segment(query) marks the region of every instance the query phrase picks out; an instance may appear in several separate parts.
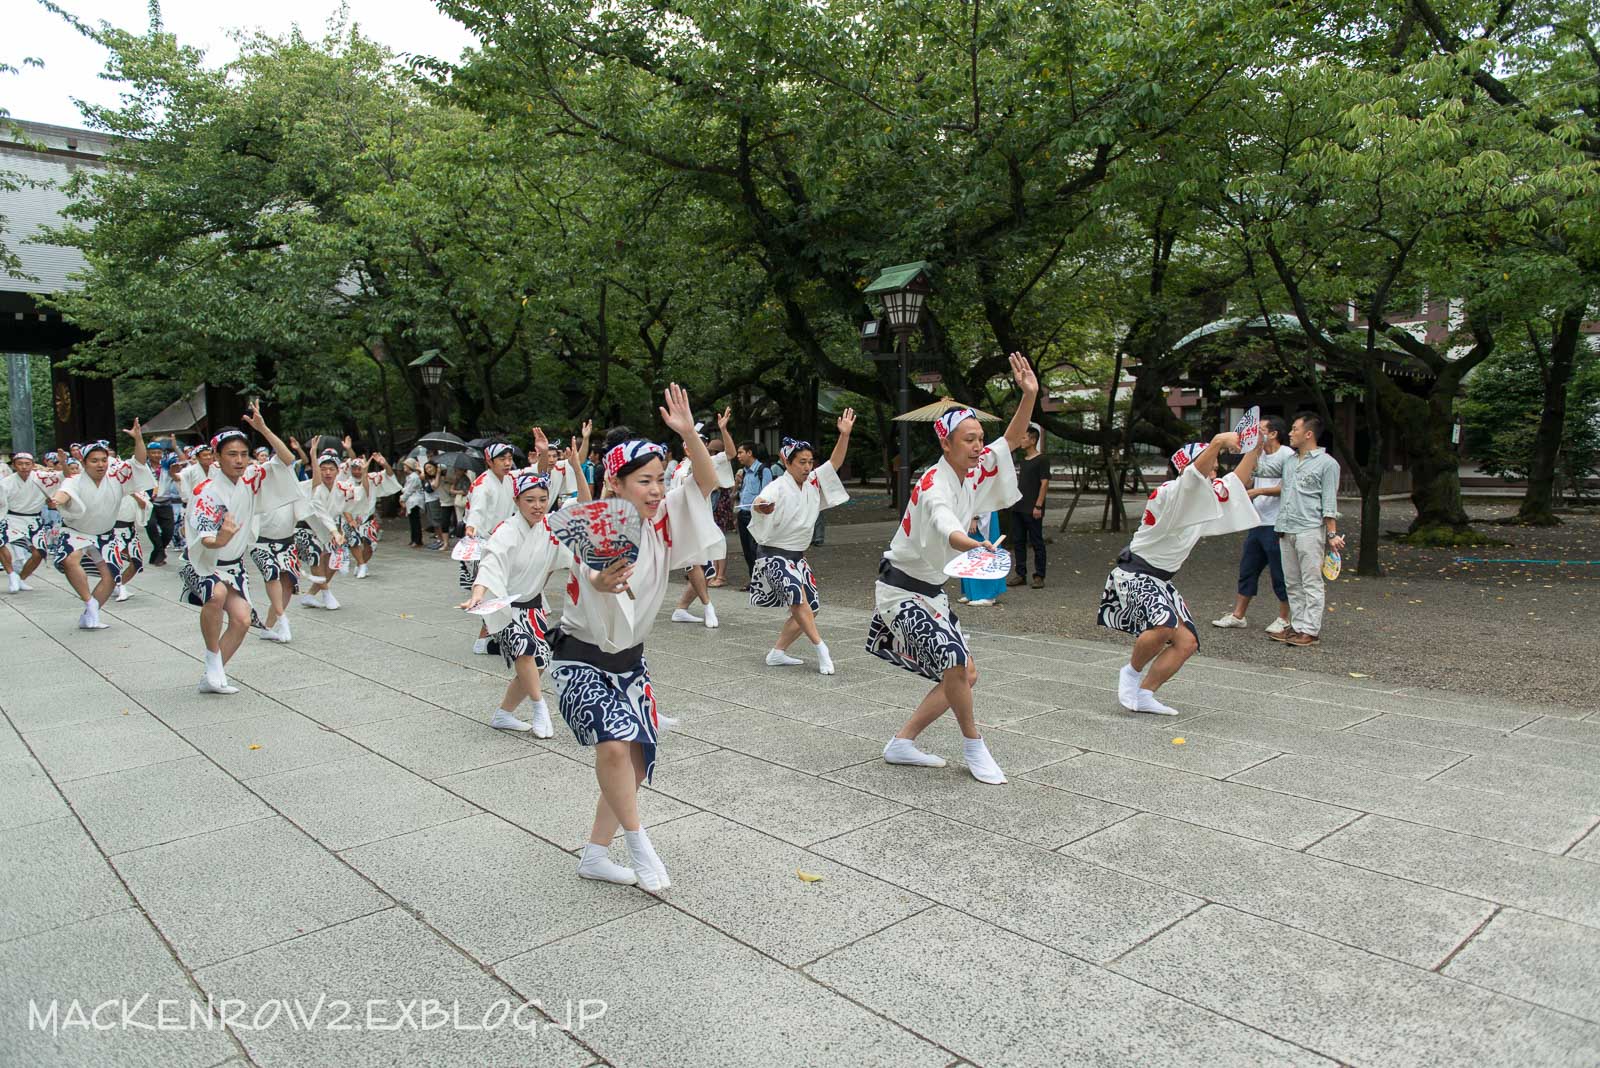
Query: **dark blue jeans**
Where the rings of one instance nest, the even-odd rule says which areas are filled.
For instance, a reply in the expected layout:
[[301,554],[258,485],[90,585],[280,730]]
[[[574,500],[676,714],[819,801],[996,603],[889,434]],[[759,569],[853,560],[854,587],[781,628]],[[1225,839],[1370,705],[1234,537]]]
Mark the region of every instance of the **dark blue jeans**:
[[1026,512],[1014,511],[1010,513],[1013,531],[1011,548],[1014,569],[1019,576],[1027,577],[1027,556],[1029,544],[1033,545],[1034,574],[1042,579],[1046,572],[1046,550],[1043,531],[1043,520],[1032,516],[1031,509]]
[[1239,569],[1238,595],[1254,598],[1257,594],[1260,574],[1264,568],[1270,568],[1272,586],[1279,603],[1287,603],[1288,599],[1278,538],[1272,525],[1258,525],[1247,532]]

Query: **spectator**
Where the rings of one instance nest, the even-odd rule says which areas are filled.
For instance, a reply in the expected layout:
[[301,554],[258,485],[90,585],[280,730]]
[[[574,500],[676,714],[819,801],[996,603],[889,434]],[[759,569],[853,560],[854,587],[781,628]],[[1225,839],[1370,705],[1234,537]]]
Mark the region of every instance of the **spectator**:
[[152,547],[148,563],[152,566],[166,566],[166,548],[171,541],[175,527],[174,506],[182,507],[181,489],[175,478],[169,477],[168,452],[165,443],[151,443],[147,448],[150,469],[158,486],[152,493],[150,516],[145,530]]
[[1034,554],[1034,572],[1032,588],[1044,587],[1046,568],[1046,551],[1043,532],[1043,518],[1050,477],[1049,459],[1041,451],[1042,431],[1038,424],[1030,424],[1027,429],[1022,461],[1016,467],[1021,496],[1010,506],[1013,534],[1012,553],[1014,572],[1007,580],[1007,586],[1021,586],[1027,581],[1027,552],[1031,541]]
[[[738,473],[738,500],[736,524],[742,551],[747,565],[747,571],[753,576],[759,548],[750,532],[751,509],[755,500],[771,481],[771,471],[760,460],[756,444],[752,441],[744,441],[737,447]],[[748,583],[742,589],[747,591],[751,588]]]
[[418,549],[423,548],[422,536],[425,493],[420,470],[414,458],[403,461],[405,476],[401,491],[401,504],[406,512],[410,533],[410,548]]
[[434,550],[442,550],[447,540],[444,512],[440,502],[440,484],[442,480],[440,469],[435,461],[430,460],[423,465],[421,476],[423,492],[422,496],[425,522],[431,541],[427,548]]
[[[1213,622],[1213,626],[1221,628],[1243,628],[1248,626],[1245,616],[1249,603],[1257,594],[1260,575],[1263,569],[1270,569],[1272,586],[1279,602],[1279,615],[1266,629],[1268,634],[1280,634],[1290,626],[1290,614],[1281,551],[1274,525],[1280,509],[1280,498],[1276,489],[1280,485],[1281,479],[1261,475],[1258,470],[1249,493],[1262,523],[1247,532],[1239,568],[1236,603],[1233,610]],[[1265,438],[1262,463],[1272,457],[1284,458],[1293,451],[1283,444],[1288,432],[1283,420],[1273,415],[1262,421],[1261,431]]]
[[1276,494],[1281,499],[1275,527],[1278,537],[1291,616],[1290,627],[1269,637],[1300,648],[1318,643],[1324,610],[1324,583],[1321,566],[1326,545],[1342,551],[1344,540],[1337,532],[1337,491],[1340,472],[1336,461],[1316,444],[1323,425],[1319,416],[1308,412],[1297,415],[1288,436],[1292,453],[1262,459],[1255,474],[1281,480],[1278,486],[1263,488],[1258,501]]

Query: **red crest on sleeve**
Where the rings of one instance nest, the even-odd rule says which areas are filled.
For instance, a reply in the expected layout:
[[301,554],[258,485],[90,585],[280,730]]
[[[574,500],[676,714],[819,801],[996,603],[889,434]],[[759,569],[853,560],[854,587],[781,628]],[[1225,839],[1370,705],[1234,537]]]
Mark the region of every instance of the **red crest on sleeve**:
[[579,600],[580,589],[579,584],[579,580],[576,574],[572,574],[569,579],[566,589],[567,593],[572,604],[577,604]]
[[251,465],[239,480],[249,487],[253,493],[259,493],[260,489],[264,482],[265,470],[259,465]]
[[1219,479],[1213,479],[1212,484],[1213,490],[1216,497],[1219,502],[1225,502],[1229,499],[1230,493],[1224,481]]
[[1142,521],[1145,526],[1153,526],[1157,522],[1155,515],[1148,509],[1144,512]]

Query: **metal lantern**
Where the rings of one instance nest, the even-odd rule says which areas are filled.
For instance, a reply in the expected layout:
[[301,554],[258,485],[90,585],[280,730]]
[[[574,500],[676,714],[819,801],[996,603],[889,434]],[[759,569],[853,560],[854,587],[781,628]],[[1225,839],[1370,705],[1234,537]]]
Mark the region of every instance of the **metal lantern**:
[[[909,338],[919,330],[927,296],[931,290],[931,265],[925,260],[884,268],[875,280],[865,288],[864,294],[878,296],[882,303],[883,318],[894,332],[897,340],[895,355],[898,363],[898,407],[902,416],[910,407],[909,365],[910,361]],[[899,446],[900,460],[896,495],[899,506],[904,507],[908,499],[911,449],[908,423],[901,421],[899,427]],[[863,349],[876,340],[878,331],[863,328]]]
[[411,366],[418,368],[423,385],[429,389],[437,388],[441,382],[445,369],[451,365],[438,349],[425,350],[421,356],[411,362]]

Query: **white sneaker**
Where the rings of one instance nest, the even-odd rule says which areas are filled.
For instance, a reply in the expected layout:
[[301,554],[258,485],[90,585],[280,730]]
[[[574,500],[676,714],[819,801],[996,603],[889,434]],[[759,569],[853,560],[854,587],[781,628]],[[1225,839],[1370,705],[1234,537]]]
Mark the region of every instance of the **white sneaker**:
[[801,665],[805,661],[794,657],[781,650],[774,648],[767,654],[765,662],[769,666],[790,666]]
[[321,607],[330,610],[338,610],[341,606],[334,596],[330,588],[321,595],[322,599]]
[[623,833],[630,860],[630,864],[638,879],[638,885],[650,892],[657,892],[670,888],[670,879],[663,863],[654,850],[642,826],[639,831]]
[[1160,702],[1152,691],[1142,688],[1138,691],[1135,711],[1166,716],[1173,716],[1180,715],[1179,711]]
[[932,754],[918,749],[913,740],[896,737],[890,740],[883,752],[883,760],[892,764],[932,767],[944,767],[947,763],[944,759]]
[[581,878],[624,885],[636,885],[639,880],[634,870],[616,863],[610,859],[608,848],[592,843],[587,843],[580,854],[578,873]]
[[1124,664],[1119,672],[1118,693],[1121,706],[1130,711],[1136,711],[1139,687],[1143,674],[1128,664]]
[[1212,622],[1212,626],[1225,629],[1245,628],[1249,627],[1247,621],[1243,618],[1236,616],[1230,612]]
[[1289,621],[1279,617],[1265,628],[1267,634],[1277,634],[1282,633],[1289,628]]
[[704,613],[704,626],[708,629],[717,629],[720,625],[713,605],[707,603]]
[[489,638],[477,638],[473,644],[472,651],[474,655],[488,655]]
[[686,609],[678,608],[673,611],[671,618],[671,622],[686,622],[695,623],[702,622],[702,617],[694,615]]
[[497,709],[490,723],[491,728],[525,732],[532,730],[532,724],[524,721],[503,709]]
[[816,646],[818,658],[818,673],[824,675],[831,675],[835,674],[835,667],[828,649],[826,643],[822,643]]
[[132,593],[121,583],[115,584],[114,600],[119,603],[128,600]]
[[963,740],[963,748],[964,760],[974,778],[986,784],[1006,784],[1007,780],[1003,772],[988,750],[983,738]]
[[532,721],[532,731],[535,737],[547,740],[555,735],[547,703],[541,701],[534,706],[534,713]]
[[199,693],[209,693],[226,695],[239,693],[238,688],[228,683],[225,676],[221,682],[217,682],[208,675],[203,675],[197,689]]

